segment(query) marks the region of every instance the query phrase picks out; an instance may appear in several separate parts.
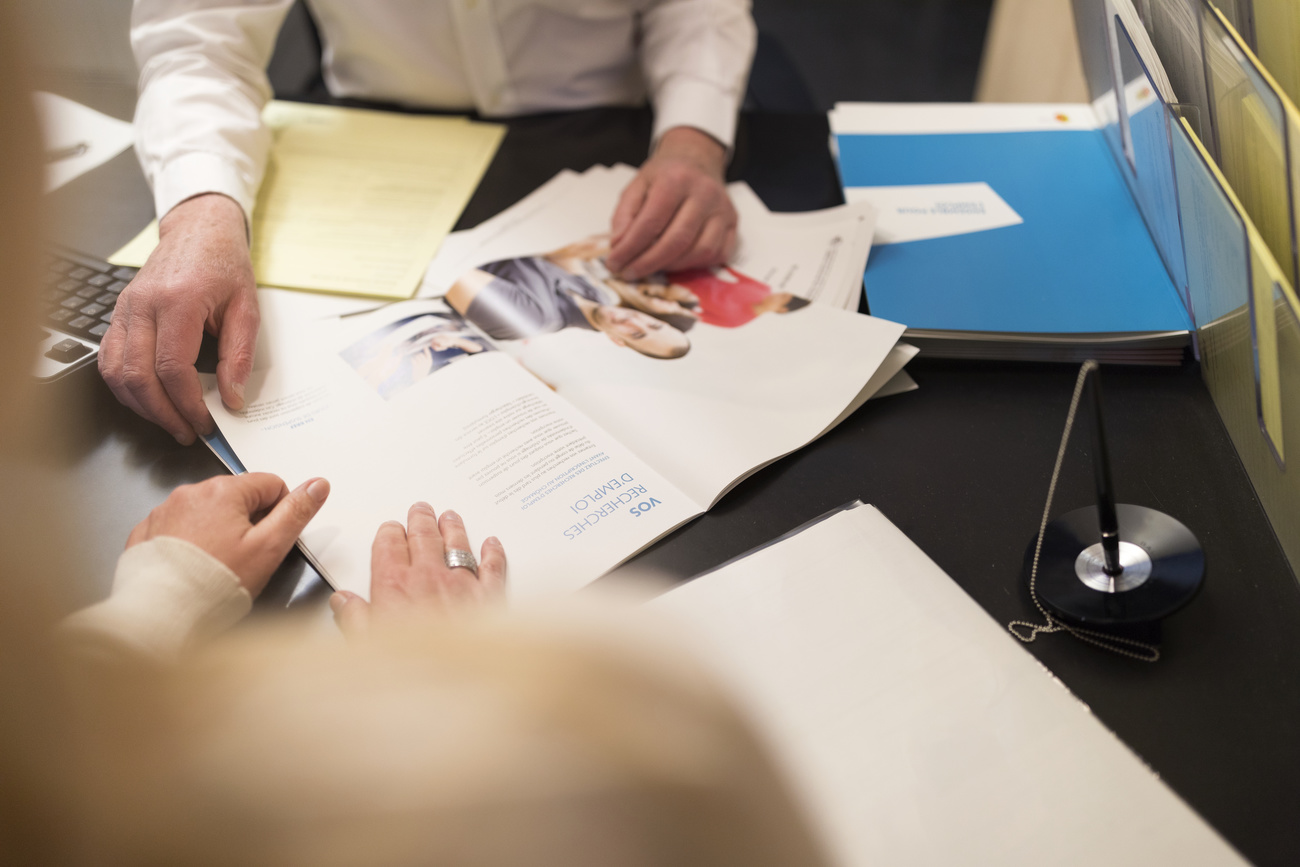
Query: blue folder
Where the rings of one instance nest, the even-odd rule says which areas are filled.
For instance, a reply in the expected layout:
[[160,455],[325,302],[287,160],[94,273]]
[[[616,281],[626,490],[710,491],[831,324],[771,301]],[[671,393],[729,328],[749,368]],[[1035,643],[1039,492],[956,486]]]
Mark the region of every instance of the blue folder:
[[[875,246],[863,280],[871,314],[907,324],[910,329],[973,332],[1065,334],[1110,334],[1188,331],[1194,326],[1100,129],[1068,129],[1039,131],[909,134],[837,134],[836,141],[841,178],[846,187],[985,182],[1022,217],[1024,223],[962,235]],[[1135,136],[1143,125],[1164,122],[1158,100],[1132,116]]]

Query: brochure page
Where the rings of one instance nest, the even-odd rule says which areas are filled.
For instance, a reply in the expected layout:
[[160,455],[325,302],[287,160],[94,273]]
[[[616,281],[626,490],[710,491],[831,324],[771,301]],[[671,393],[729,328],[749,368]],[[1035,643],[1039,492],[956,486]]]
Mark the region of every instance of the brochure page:
[[624,179],[618,168],[562,177],[454,245],[454,255],[431,266],[425,291],[442,292],[448,304],[522,364],[700,504],[710,505],[741,477],[817,438],[850,407],[870,396],[862,393],[903,335],[903,325],[815,304],[782,284],[825,282],[815,263],[833,262],[843,239],[831,235],[825,255],[787,249],[785,266],[771,245],[741,244],[759,277],[742,269],[746,258],[728,266],[658,274],[638,281],[624,281],[604,267],[610,239],[604,234]]
[[510,561],[511,595],[517,598],[571,591],[587,583],[704,509],[661,475],[437,301],[411,301],[353,315],[316,320],[277,322],[272,308],[262,327],[268,338],[247,388],[248,406],[238,414],[225,409],[209,377],[204,397],[229,445],[247,469],[277,472],[291,488],[316,475],[330,479],[332,495],[300,539],[330,585],[368,596],[370,547],[376,530],[386,520],[404,521],[410,504],[427,500],[438,512],[451,508],[463,515],[475,553],[487,535],[500,537]]

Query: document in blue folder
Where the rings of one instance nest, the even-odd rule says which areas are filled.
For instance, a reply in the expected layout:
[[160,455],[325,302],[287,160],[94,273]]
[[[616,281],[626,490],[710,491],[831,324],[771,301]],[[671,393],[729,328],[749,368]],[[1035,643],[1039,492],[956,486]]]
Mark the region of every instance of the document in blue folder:
[[[940,105],[842,104],[830,115],[837,159],[848,200],[871,201],[877,210],[877,234],[863,283],[872,314],[904,323],[932,354],[1068,359],[1098,353],[1117,361],[1178,362],[1193,322],[1107,140],[1108,132],[1090,105]],[[1140,170],[1142,141],[1164,141],[1164,107],[1152,94],[1133,93],[1126,104]],[[1181,269],[1181,248],[1173,255],[1175,277]]]

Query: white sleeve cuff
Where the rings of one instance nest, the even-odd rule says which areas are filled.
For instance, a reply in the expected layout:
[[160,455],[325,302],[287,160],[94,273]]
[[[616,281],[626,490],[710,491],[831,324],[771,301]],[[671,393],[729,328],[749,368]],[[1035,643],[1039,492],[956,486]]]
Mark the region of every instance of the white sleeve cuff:
[[177,157],[164,164],[154,180],[154,194],[156,213],[160,219],[179,203],[198,195],[208,193],[220,193],[234,200],[243,209],[247,225],[251,225],[251,217],[258,187],[244,176],[235,162],[210,152],[190,152]]
[[200,548],[179,538],[162,536],[131,547],[119,557],[111,597],[66,619],[61,629],[77,637],[123,645],[163,661],[176,658],[189,647],[202,643],[229,629],[251,610],[251,598],[230,568]]
[[733,145],[739,107],[739,96],[706,82],[677,75],[665,82],[655,95],[655,116],[653,142],[657,142],[667,130],[681,126],[693,127],[710,135],[731,151]]

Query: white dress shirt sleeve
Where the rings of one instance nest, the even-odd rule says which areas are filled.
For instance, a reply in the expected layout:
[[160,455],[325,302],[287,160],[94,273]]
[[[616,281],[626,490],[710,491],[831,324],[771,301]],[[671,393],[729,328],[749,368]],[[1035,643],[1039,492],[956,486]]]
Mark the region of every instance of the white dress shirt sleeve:
[[642,66],[655,109],[654,142],[672,127],[691,126],[708,134],[729,148],[733,145],[737,117],[741,104],[756,43],[756,28],[750,12],[750,0],[661,0],[643,14]]
[[265,72],[278,32],[293,0],[135,0],[132,17],[131,42],[140,71],[140,93],[135,116],[137,151],[145,174],[153,189],[157,214],[161,218],[177,204],[201,193],[220,192],[237,201],[249,218],[266,164],[271,138],[261,119],[261,110],[272,94]]

